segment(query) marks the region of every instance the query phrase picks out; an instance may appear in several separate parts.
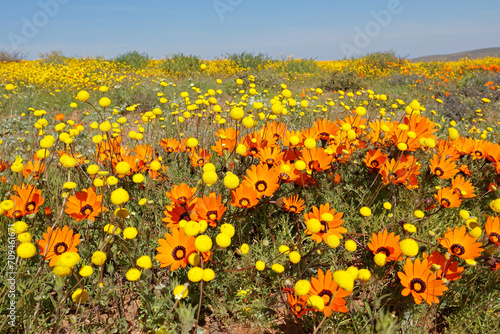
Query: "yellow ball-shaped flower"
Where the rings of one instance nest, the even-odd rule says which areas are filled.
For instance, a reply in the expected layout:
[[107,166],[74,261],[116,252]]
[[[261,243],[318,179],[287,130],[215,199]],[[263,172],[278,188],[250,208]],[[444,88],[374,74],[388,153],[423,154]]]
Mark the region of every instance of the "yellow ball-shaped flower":
[[223,248],[224,248],[228,247],[231,243],[231,237],[224,233],[219,233],[216,237],[216,241],[217,245]]
[[84,289],[79,288],[75,290],[71,297],[73,301],[74,302],[78,304],[86,303],[88,301],[89,297],[88,292]]
[[107,257],[105,253],[101,251],[97,251],[95,252],[94,252],[91,258],[91,262],[96,265],[98,266],[102,265],[106,261]]
[[21,244],[17,247],[16,252],[19,257],[27,259],[33,257],[37,252],[37,247],[32,243],[30,242],[26,242]]
[[239,186],[240,182],[240,181],[237,175],[236,175],[231,172],[227,172],[226,176],[225,176],[223,181],[224,185],[226,188],[231,190],[235,189]]
[[195,249],[201,252],[205,252],[209,251],[212,247],[213,243],[211,238],[209,236],[205,235],[201,235],[195,238]]
[[300,280],[298,281],[297,281],[294,287],[297,296],[301,296],[306,295],[308,294],[311,288],[311,284],[309,281],[305,280]]
[[265,264],[264,262],[259,260],[259,261],[256,262],[255,267],[258,271],[263,271],[265,268]]
[[195,268],[191,268],[188,272],[188,280],[192,282],[197,282],[201,281],[203,277],[204,271],[202,268],[198,267],[193,267]]
[[87,91],[81,90],[83,91],[79,91],[77,95],[77,99],[82,102],[86,102],[90,97],[89,93]]
[[140,278],[141,274],[141,271],[136,268],[132,268],[128,270],[126,274],[126,279],[129,281],[136,281]]
[[129,200],[129,196],[128,192],[124,189],[122,188],[118,188],[111,193],[111,202],[116,205],[120,205],[128,201]]

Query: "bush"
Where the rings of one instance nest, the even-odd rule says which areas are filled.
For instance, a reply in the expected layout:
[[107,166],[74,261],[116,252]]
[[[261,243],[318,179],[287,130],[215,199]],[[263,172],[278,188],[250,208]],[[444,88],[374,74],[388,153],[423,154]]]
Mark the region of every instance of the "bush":
[[146,67],[150,58],[148,54],[146,53],[140,53],[137,51],[129,51],[129,52],[122,54],[118,56],[114,59],[115,62],[122,65],[127,66],[133,69],[140,69]]
[[19,62],[25,58],[27,56],[21,52],[17,50],[13,51],[0,50],[0,62]]
[[43,63],[58,64],[62,64],[66,62],[69,58],[65,56],[64,55],[62,51],[58,50],[54,50],[49,53],[40,53],[39,56]]
[[241,53],[227,54],[223,57],[234,62],[238,67],[245,68],[249,70],[261,70],[265,65],[271,61],[271,58],[266,54],[260,53],[256,54],[247,52],[243,52]]
[[339,71],[335,71],[327,75],[322,79],[321,86],[323,90],[330,91],[337,91],[342,90],[346,91],[353,90],[358,90],[366,86],[366,81],[357,74],[351,71],[343,72]]
[[177,77],[185,77],[196,73],[200,73],[201,71],[200,67],[202,63],[202,61],[200,57],[192,55],[187,56],[182,53],[179,53],[167,58],[163,64],[162,69],[167,75]]

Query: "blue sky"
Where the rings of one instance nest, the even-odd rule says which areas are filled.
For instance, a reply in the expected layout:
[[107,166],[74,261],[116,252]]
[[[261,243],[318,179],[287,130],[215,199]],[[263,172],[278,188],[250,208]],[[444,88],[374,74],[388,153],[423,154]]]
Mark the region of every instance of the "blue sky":
[[324,0],[311,1],[279,0],[208,0],[200,1],[142,0],[101,1],[55,0],[15,1],[0,0],[2,7],[0,14],[0,50],[18,49],[32,59],[53,50],[61,50],[66,56],[101,56],[111,58],[132,50],[145,52],[157,59],[176,53],[193,54],[207,59],[220,57],[227,53],[261,52],[273,57],[292,56],[296,58],[335,59],[378,51],[394,50],[397,55],[413,58],[424,55],[450,53],[488,47],[500,47],[500,2],[496,0],[448,0],[434,1],[420,0],[346,1]]

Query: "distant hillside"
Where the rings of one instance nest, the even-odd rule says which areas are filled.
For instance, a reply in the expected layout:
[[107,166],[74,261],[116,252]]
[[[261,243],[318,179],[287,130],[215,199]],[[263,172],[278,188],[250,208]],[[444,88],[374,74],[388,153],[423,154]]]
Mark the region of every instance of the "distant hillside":
[[441,61],[456,61],[462,58],[466,58],[474,59],[486,57],[500,57],[500,47],[496,47],[492,48],[486,48],[467,51],[457,53],[441,55],[431,55],[410,59],[414,62]]

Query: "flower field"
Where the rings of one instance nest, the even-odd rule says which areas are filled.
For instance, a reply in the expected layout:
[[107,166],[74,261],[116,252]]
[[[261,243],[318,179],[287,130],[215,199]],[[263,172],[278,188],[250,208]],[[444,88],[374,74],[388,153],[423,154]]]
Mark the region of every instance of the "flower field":
[[500,58],[448,62],[415,63],[386,52],[343,61],[322,61],[287,58],[277,60],[246,53],[212,61],[179,54],[160,61],[132,52],[117,60],[65,58],[57,53],[38,60],[0,63],[0,208],[1,230],[0,333],[373,333],[492,333],[499,330],[500,310],[500,128]]

